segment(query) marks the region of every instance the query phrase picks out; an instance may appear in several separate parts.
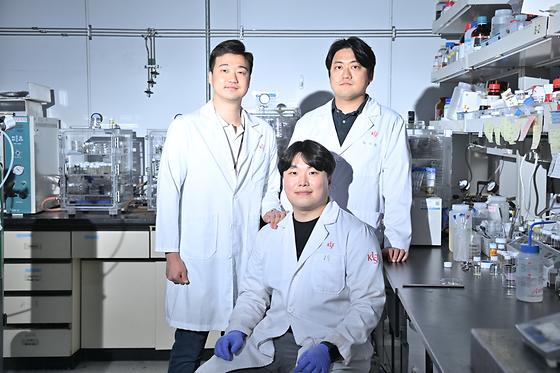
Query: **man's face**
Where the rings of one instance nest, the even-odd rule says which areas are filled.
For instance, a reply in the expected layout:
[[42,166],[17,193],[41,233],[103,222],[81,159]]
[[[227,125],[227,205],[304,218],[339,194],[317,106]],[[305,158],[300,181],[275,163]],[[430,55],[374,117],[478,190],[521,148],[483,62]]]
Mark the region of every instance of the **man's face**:
[[326,172],[317,170],[306,163],[301,154],[297,154],[293,160],[290,168],[283,173],[283,184],[286,195],[293,207],[295,213],[307,213],[317,211],[320,213],[326,204],[328,199],[329,180]]
[[364,95],[370,82],[367,69],[357,61],[352,49],[348,48],[344,48],[336,52],[333,58],[330,70],[330,84],[336,98],[348,101],[356,99]]
[[209,80],[214,92],[214,98],[225,101],[238,102],[245,96],[249,87],[250,79],[249,67],[247,61],[243,55],[232,54],[228,53],[216,58],[213,70],[209,74]]

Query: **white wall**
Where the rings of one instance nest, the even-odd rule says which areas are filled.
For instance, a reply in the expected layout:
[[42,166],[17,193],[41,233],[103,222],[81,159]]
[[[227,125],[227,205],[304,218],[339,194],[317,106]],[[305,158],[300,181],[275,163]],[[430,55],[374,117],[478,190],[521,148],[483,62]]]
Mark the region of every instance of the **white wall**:
[[[145,94],[147,73],[144,40],[140,37],[99,37],[46,35],[38,36],[7,36],[5,30],[10,27],[75,28],[83,31],[90,24],[96,29],[205,29],[204,0],[163,0],[156,3],[145,0],[17,0],[1,0],[0,5],[0,47],[3,57],[0,72],[0,91],[25,90],[28,81],[47,85],[54,89],[57,102],[48,115],[62,119],[64,127],[86,125],[91,112],[101,112],[107,121],[112,119],[143,134],[146,128],[166,128],[174,114],[192,111],[205,102],[205,40],[202,36],[186,38],[156,38],[156,54],[160,74],[150,99]],[[364,38],[373,48],[377,57],[375,78],[368,92],[382,103],[391,106],[405,117],[408,110],[431,114],[438,94],[429,80],[433,56],[440,43],[440,38],[425,36],[434,18],[434,4],[432,0],[407,1],[403,0],[359,0],[342,4],[336,0],[314,1],[288,0],[281,2],[246,0],[214,0],[210,2],[212,32],[227,31],[236,36],[241,25],[247,32],[243,40],[256,57],[250,92],[243,103],[247,108],[256,105],[251,91],[277,92],[280,101],[290,105],[303,105],[303,110],[308,109],[310,99],[325,100],[330,90],[324,59],[330,44],[337,38],[355,34]],[[420,37],[398,36],[401,29],[417,30]],[[297,34],[292,37],[276,37],[281,30],[292,30]],[[393,41],[389,35],[392,25],[397,28],[397,38]],[[250,36],[255,31],[268,31],[270,36]],[[231,37],[211,38],[211,46]],[[316,30],[325,30],[326,36],[310,36]]]

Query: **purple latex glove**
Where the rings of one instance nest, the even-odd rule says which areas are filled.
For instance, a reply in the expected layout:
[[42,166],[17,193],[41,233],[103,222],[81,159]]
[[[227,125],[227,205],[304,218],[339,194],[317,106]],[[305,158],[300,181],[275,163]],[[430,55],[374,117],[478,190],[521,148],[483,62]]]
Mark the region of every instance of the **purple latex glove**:
[[219,338],[217,342],[216,342],[214,354],[220,358],[229,361],[233,360],[233,354],[237,353],[240,350],[244,343],[246,336],[242,331],[232,330],[225,335]]
[[301,356],[297,363],[294,373],[309,373],[313,372],[322,373],[328,373],[331,363],[328,347],[324,344],[321,343],[304,352]]

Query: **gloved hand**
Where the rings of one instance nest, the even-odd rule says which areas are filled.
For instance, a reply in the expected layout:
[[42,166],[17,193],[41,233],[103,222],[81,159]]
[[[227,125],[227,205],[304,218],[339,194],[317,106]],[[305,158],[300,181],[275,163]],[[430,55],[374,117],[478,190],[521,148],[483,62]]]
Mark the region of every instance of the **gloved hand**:
[[304,352],[301,356],[297,363],[294,373],[309,373],[313,372],[324,373],[328,373],[331,364],[331,360],[329,354],[328,347],[324,344],[321,343]]
[[239,351],[243,345],[246,337],[246,334],[240,331],[232,330],[225,335],[219,338],[217,342],[216,342],[214,354],[220,358],[229,361],[233,360],[233,354]]

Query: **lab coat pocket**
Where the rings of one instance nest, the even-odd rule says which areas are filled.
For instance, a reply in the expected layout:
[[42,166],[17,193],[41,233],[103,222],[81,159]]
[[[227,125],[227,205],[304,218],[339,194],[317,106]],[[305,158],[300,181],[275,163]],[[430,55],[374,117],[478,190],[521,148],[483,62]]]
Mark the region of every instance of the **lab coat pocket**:
[[214,256],[217,250],[218,230],[218,219],[217,215],[198,215],[194,214],[186,217],[183,226],[181,241],[182,252],[185,253],[186,258],[195,259],[208,259]]
[[313,258],[312,265],[312,282],[314,290],[324,293],[331,294],[338,294],[345,288],[345,261],[344,257],[345,256],[327,253],[316,253]]

